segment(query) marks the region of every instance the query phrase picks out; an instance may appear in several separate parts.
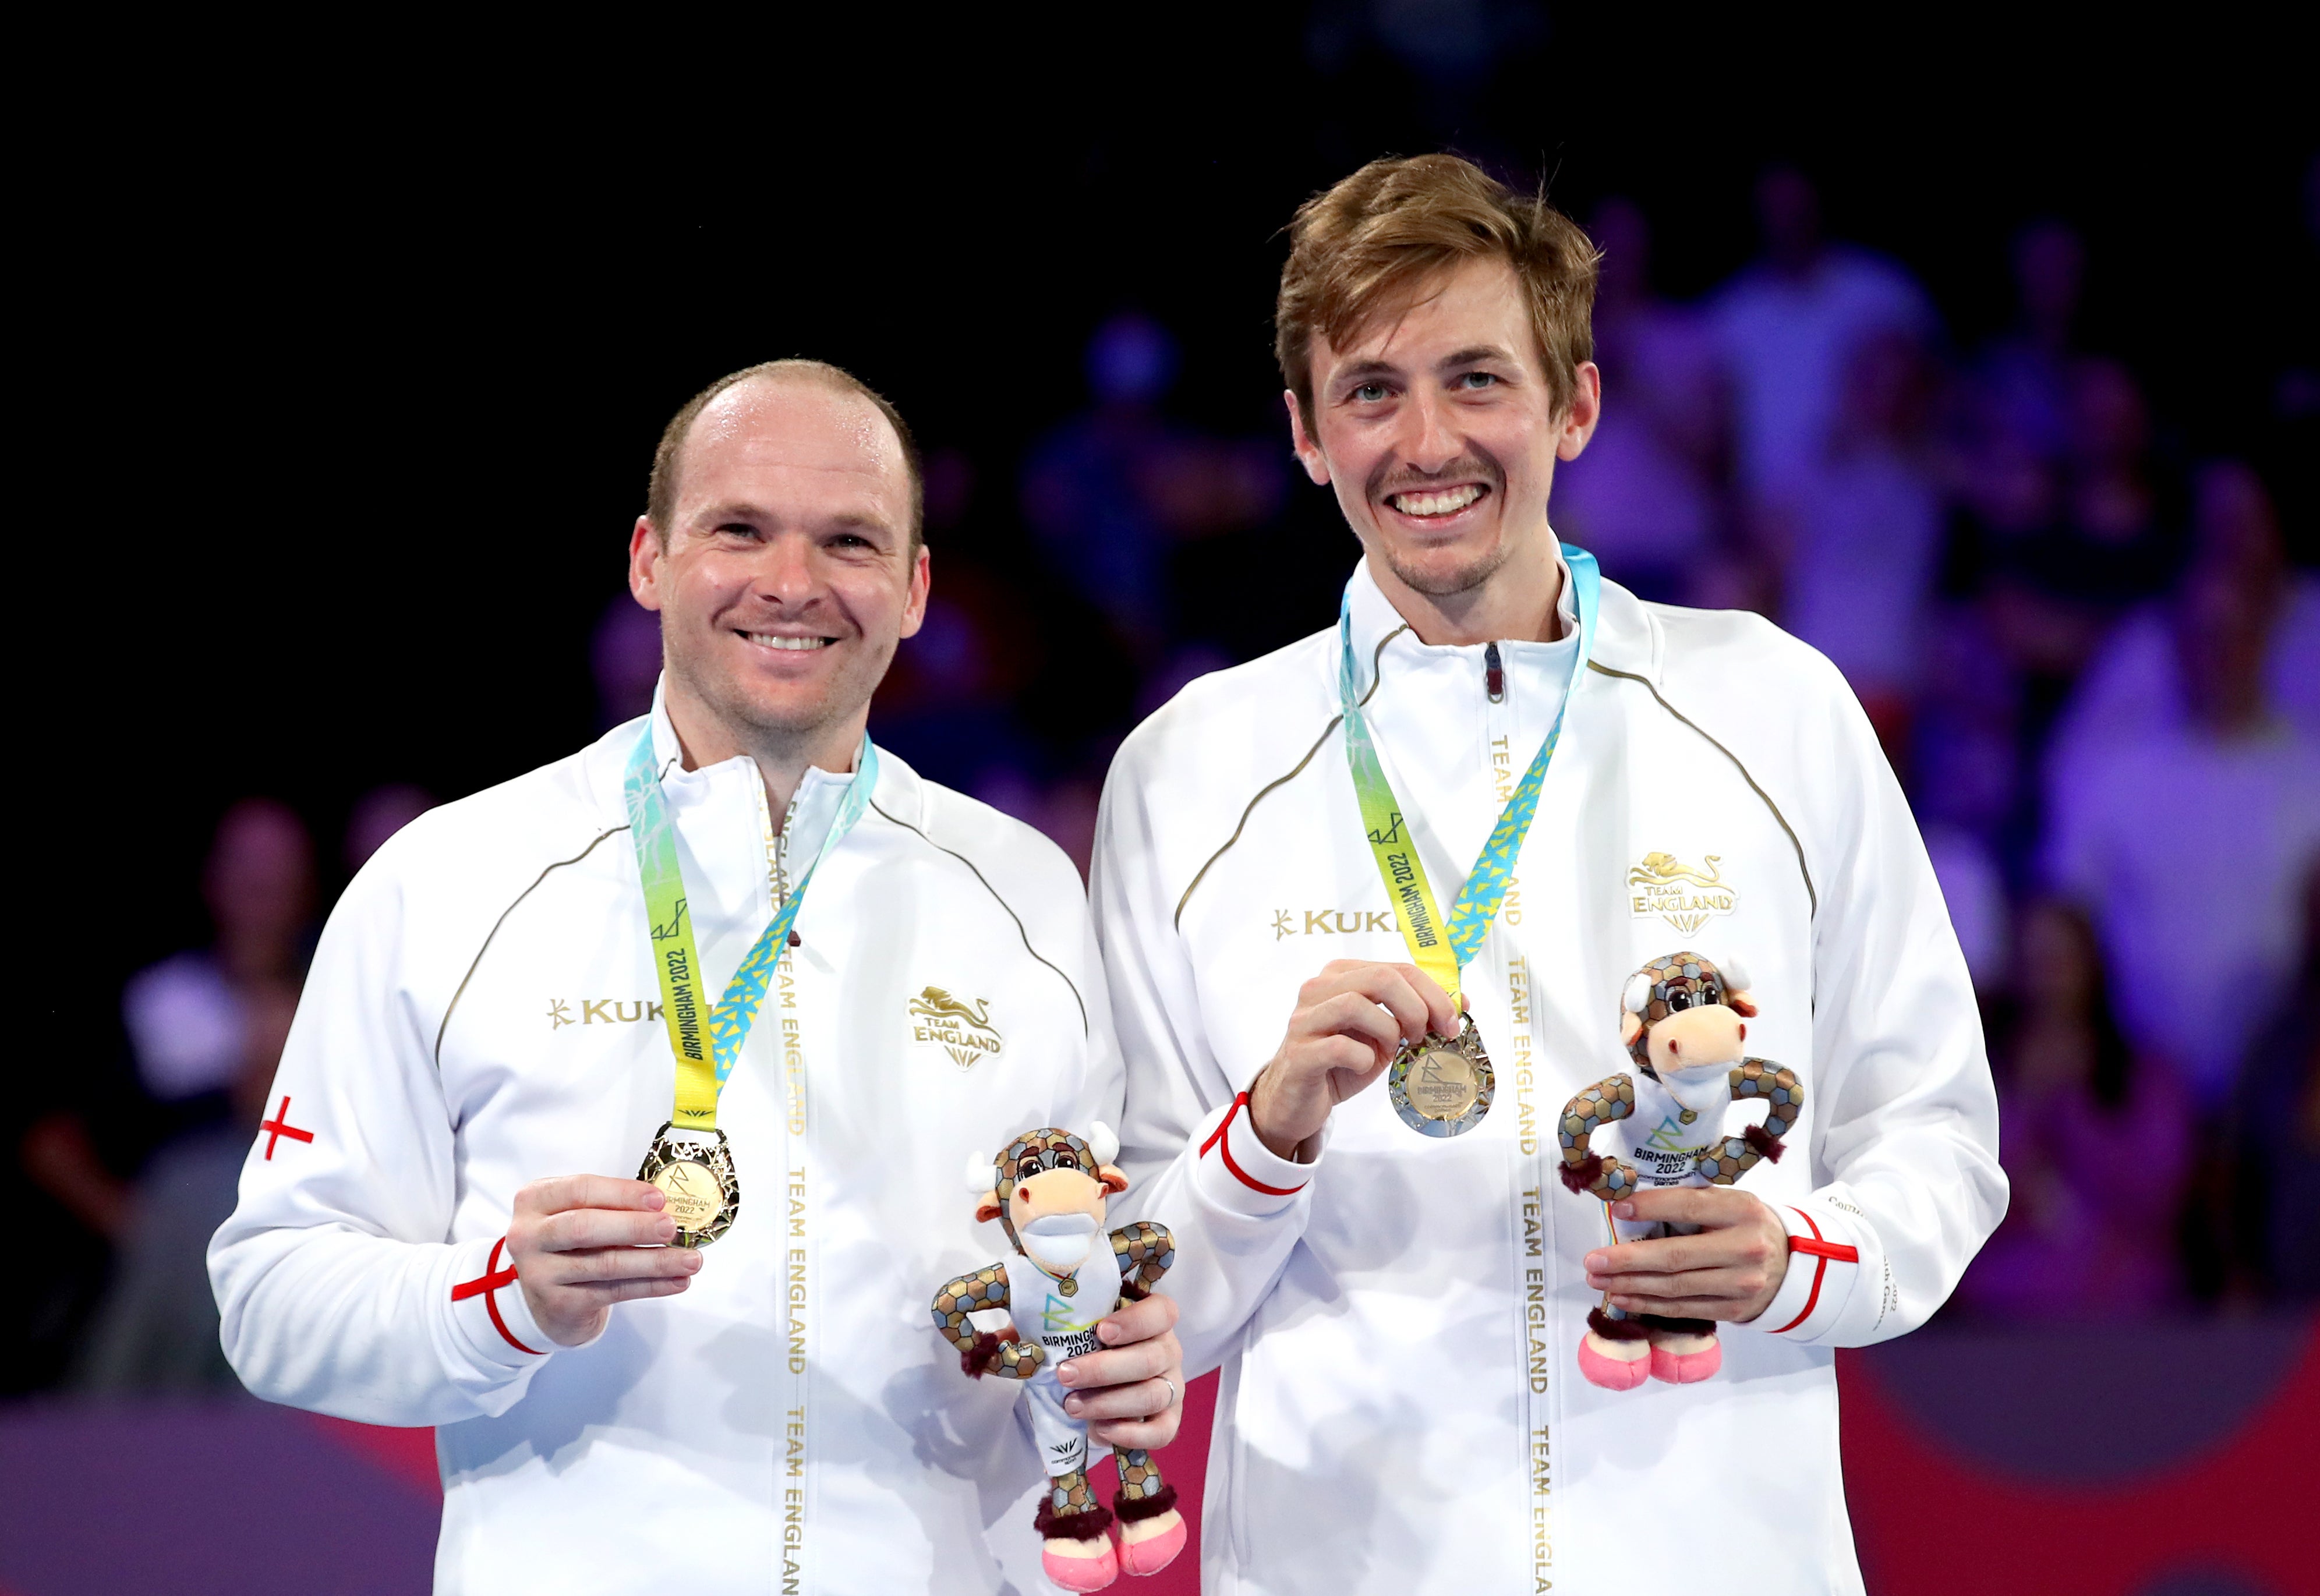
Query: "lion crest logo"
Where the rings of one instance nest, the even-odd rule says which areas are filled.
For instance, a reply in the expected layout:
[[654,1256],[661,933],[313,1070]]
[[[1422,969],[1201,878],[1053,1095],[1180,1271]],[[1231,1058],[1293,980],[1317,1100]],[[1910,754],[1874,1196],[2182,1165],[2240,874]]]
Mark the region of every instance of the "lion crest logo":
[[988,1000],[977,998],[971,1004],[956,998],[942,987],[929,984],[908,1002],[906,1011],[914,1043],[939,1046],[962,1070],[970,1068],[983,1057],[1001,1052],[1003,1044],[1000,1032],[990,1022]]
[[1647,853],[1627,875],[1634,918],[1660,918],[1680,931],[1690,935],[1714,918],[1730,914],[1736,909],[1739,893],[1721,875],[1719,854],[1702,855],[1702,868],[1685,865],[1672,853],[1655,851]]

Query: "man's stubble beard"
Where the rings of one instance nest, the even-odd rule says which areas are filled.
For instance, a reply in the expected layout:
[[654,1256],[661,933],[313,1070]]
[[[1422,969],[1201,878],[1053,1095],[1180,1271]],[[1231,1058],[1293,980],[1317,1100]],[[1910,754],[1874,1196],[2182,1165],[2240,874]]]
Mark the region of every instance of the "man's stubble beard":
[[831,728],[842,724],[866,707],[893,657],[875,662],[864,683],[861,659],[830,683],[830,691],[818,702],[799,704],[787,714],[754,701],[727,676],[713,668],[707,668],[671,636],[671,629],[664,628],[664,661],[666,671],[714,715],[734,740],[755,755],[784,756],[811,748]]
[[1477,555],[1470,562],[1446,572],[1425,572],[1402,562],[1391,543],[1382,537],[1379,543],[1389,570],[1405,587],[1432,599],[1449,598],[1470,593],[1486,585],[1506,563],[1510,552],[1502,537],[1492,548]]

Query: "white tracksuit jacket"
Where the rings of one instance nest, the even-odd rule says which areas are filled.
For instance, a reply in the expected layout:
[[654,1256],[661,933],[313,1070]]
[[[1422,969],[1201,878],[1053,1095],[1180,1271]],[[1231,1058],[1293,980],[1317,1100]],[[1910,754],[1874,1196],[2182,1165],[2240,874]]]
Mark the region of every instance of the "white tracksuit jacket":
[[[534,1178],[584,1171],[630,1178],[672,1105],[673,1077],[621,789],[639,721],[564,761],[426,815],[392,840],[348,888],[322,938],[272,1094],[269,1119],[299,1134],[261,1133],[210,1256],[227,1355],[250,1390],[268,1399],[376,1424],[435,1426],[446,1491],[436,1589],[449,1592],[829,1592],[1038,1589],[1032,1510],[1040,1475],[1010,1381],[969,1382],[928,1314],[934,1291],[1006,1249],[996,1227],[977,1227],[959,1173],[1026,1128],[1117,1120],[1122,1086],[1080,881],[1065,856],[1028,827],[927,781],[883,751],[874,805],[821,867],[718,1112],[738,1159],[741,1212],[684,1295],[615,1306],[606,1333],[585,1348],[550,1351],[514,1285],[458,1288],[494,1277],[516,1190]],[[711,992],[719,992],[773,911],[764,793],[753,761],[743,757],[666,780]],[[791,878],[811,860],[848,779],[811,773],[792,816]],[[676,750],[659,711],[652,718],[665,765]]]
[[[1270,1156],[1233,1105],[1278,1046],[1300,985],[1332,959],[1408,960],[1363,829],[1338,726],[1337,629],[1190,685],[1124,744],[1103,797],[1093,883],[1097,925],[1128,1077],[1125,1156],[1163,1167],[1142,1198],[1179,1232],[1173,1281],[1190,1368],[1224,1367],[1203,1526],[1206,1588],[1219,1596],[1306,1591],[1599,1592],[1645,1586],[1779,1593],[1861,1591],[1840,1479],[1834,1349],[1900,1335],[1935,1310],[2005,1209],[1993,1093],[1967,972],[1911,816],[1854,698],[1825,659],[1754,616],[1648,605],[1606,582],[1592,666],[1581,677],[1505,906],[1465,976],[1467,1001],[1497,1072],[1497,1100],[1484,1123],[1455,1140],[1420,1138],[1396,1118],[1382,1081],[1337,1110],[1318,1162],[1304,1167]],[[1779,1299],[1751,1326],[1726,1328],[1722,1372],[1706,1383],[1609,1392],[1582,1382],[1574,1357],[1591,1306],[1581,1258],[1605,1239],[1603,1206],[1556,1181],[1558,1111],[1577,1089],[1632,1066],[1618,1040],[1622,984],[1650,957],[1687,948],[1744,962],[1761,1008],[1747,1050],[1799,1070],[1809,1096],[1786,1158],[1743,1178],[1799,1235],[1858,1260],[1793,1254]],[[1503,644],[1504,702],[1488,700],[1482,648],[1424,647],[1401,624],[1364,567],[1354,589],[1354,635],[1374,737],[1438,893],[1455,893],[1561,703],[1571,652],[1546,644]]]

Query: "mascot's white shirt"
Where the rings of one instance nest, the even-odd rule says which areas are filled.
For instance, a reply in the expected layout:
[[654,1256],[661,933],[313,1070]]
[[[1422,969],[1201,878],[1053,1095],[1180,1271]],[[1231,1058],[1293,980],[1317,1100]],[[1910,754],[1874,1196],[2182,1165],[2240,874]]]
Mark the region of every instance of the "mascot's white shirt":
[[[1581,676],[1504,908],[1464,977],[1467,1001],[1497,1073],[1496,1102],[1482,1126],[1454,1140],[1421,1138],[1397,1118],[1381,1081],[1337,1111],[1316,1165],[1270,1156],[1233,1106],[1278,1046],[1300,985],[1331,959],[1409,960],[1365,839],[1339,728],[1337,630],[1189,685],[1124,744],[1103,796],[1093,883],[1097,921],[1128,1081],[1123,1161],[1145,1183],[1139,1206],[1178,1229],[1171,1281],[1191,1368],[1224,1366],[1203,1527],[1206,1588],[1215,1592],[1606,1591],[1654,1582],[1783,1594],[1862,1590],[1841,1488],[1833,1349],[1900,1335],[1934,1311],[2005,1210],[1995,1102],[1968,974],[1907,804],[1853,695],[1826,660],[1755,616],[1647,605],[1605,582],[1592,667]],[[1557,1115],[1577,1089],[1634,1066],[1619,1043],[1621,987],[1650,958],[1683,948],[1743,962],[1760,1005],[1746,1051],[1798,1070],[1808,1100],[1785,1157],[1743,1178],[1790,1228],[1859,1261],[1792,1255],[1781,1296],[1753,1325],[1726,1328],[1722,1372],[1706,1383],[1611,1392],[1583,1383],[1574,1356],[1592,1306],[1581,1260],[1604,1239],[1602,1205],[1558,1183]],[[1445,909],[1561,704],[1572,655],[1554,645],[1503,645],[1504,702],[1488,700],[1482,648],[1424,647],[1402,624],[1364,568],[1355,579],[1353,632],[1376,743]]]
[[[330,918],[269,1101],[269,1116],[312,1138],[261,1134],[244,1170],[239,1207],[210,1250],[227,1355],[250,1391],[272,1400],[376,1424],[436,1426],[446,1500],[436,1589],[453,1592],[817,1591],[1036,1589],[1038,1463],[1009,1381],[967,1381],[926,1306],[944,1281],[987,1264],[1000,1232],[975,1224],[957,1172],[1028,1128],[1117,1120],[1121,1082],[1080,881],[1064,854],[1027,827],[921,778],[882,750],[874,805],[819,869],[786,957],[719,1104],[741,1181],[740,1216],[683,1295],[615,1306],[604,1335],[584,1348],[550,1351],[515,1285],[454,1293],[488,1276],[519,1186],[572,1172],[630,1177],[672,1105],[673,1075],[621,787],[638,721],[572,757],[421,818],[367,865]],[[665,781],[710,991],[719,993],[773,912],[761,781],[746,757]],[[811,860],[848,778],[811,775],[794,810],[791,879]],[[676,750],[664,714],[651,720],[665,763]]]
[[[978,1328],[1001,1332],[1010,1321],[1021,1337],[1038,1342],[1047,1353],[1044,1362],[1025,1383],[1030,1427],[1044,1472],[1051,1478],[1071,1468],[1086,1468],[1092,1446],[1085,1421],[1072,1419],[1062,1408],[1066,1394],[1057,1375],[1062,1363],[1101,1347],[1094,1327],[1121,1303],[1121,1275],[1107,1233],[1099,1230],[1087,1259],[1064,1275],[1052,1274],[1020,1251],[1001,1260],[1009,1292],[1009,1309],[972,1316]],[[1061,1288],[1068,1277],[1075,1288],[1068,1296]],[[1105,1446],[1093,1452],[1098,1458],[1110,1454]]]

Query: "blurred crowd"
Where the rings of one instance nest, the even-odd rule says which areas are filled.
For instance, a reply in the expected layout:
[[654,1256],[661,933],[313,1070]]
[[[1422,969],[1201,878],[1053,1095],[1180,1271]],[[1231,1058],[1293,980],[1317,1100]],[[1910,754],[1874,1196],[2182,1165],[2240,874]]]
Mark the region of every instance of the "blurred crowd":
[[[1591,447],[1557,476],[1553,523],[1647,600],[1760,611],[1823,651],[1852,681],[1916,810],[1984,1005],[2014,1203],[1950,1311],[1994,1318],[2105,1317],[2320,1297],[2320,579],[2296,565],[2272,482],[2250,460],[2177,447],[2126,360],[2080,342],[2088,250],[2067,224],[2044,221],[2012,240],[2016,324],[1977,349],[1953,342],[1939,307],[1900,263],[1825,237],[1812,183],[1779,168],[1759,183],[1760,258],[1699,304],[1655,295],[1645,213],[1614,198],[1585,218],[1605,253],[1596,325],[1606,415]],[[929,451],[927,503],[935,594],[874,709],[873,734],[925,772],[1045,830],[1086,870],[1102,775],[1120,735],[1192,678],[1323,624],[1356,551],[1324,496],[1295,477],[1281,428],[1195,426],[1174,404],[1182,351],[1166,325],[1130,310],[1095,328],[1084,351],[1085,406],[1034,440],[1009,473],[951,447]],[[16,1188],[41,1229],[74,1238],[68,1266],[33,1284],[0,1374],[6,1388],[187,1389],[228,1384],[202,1258],[259,1122],[288,1123],[265,1099],[323,904],[323,868],[306,818],[254,797],[224,811],[201,876],[211,939],[134,974],[119,995],[118,1068],[32,1103],[17,1146]],[[655,621],[621,595],[597,624],[590,660],[604,727],[648,706],[660,657]],[[331,878],[340,881],[431,799],[397,784],[356,803]]]
[[2035,222],[2012,241],[2016,321],[1979,349],[1952,344],[1938,309],[1901,264],[1824,237],[1815,188],[1800,172],[1774,168],[1758,185],[1761,258],[1699,304],[1666,304],[1651,291],[1649,222],[1634,204],[1611,200],[1591,220],[1606,257],[1597,324],[1606,416],[1590,449],[1558,476],[1552,516],[1558,533],[1597,552],[1608,575],[1653,600],[1761,611],[1828,656],[1854,686],[1914,806],[1985,1008],[2013,1208],[1961,1288],[1956,1311],[1999,1317],[2097,1317],[2320,1292],[2320,1029],[2299,1019],[2320,1000],[2320,578],[2295,567],[2272,486],[2248,460],[2172,448],[2130,365],[2080,339],[2089,251],[2062,222]]

